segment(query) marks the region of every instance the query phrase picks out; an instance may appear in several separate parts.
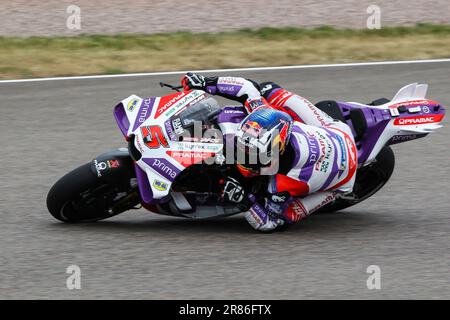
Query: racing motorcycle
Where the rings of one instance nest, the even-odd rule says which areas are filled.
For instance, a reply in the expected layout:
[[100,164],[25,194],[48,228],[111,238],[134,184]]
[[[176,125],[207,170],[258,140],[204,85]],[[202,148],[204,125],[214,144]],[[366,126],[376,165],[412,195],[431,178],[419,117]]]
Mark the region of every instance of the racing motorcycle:
[[[52,216],[64,222],[92,222],[108,218],[129,210],[143,207],[158,214],[196,219],[229,216],[245,211],[243,207],[235,203],[225,201],[222,196],[223,182],[235,168],[223,163],[224,140],[222,124],[227,122],[238,123],[247,115],[243,106],[227,105],[221,107],[216,100],[200,90],[179,91],[180,87],[159,83],[178,91],[167,96],[142,98],[132,94],[114,107],[114,116],[118,126],[127,142],[128,146],[101,154],[91,161],[69,172],[54,184],[47,195],[47,207]],[[321,208],[319,212],[330,212],[345,209],[369,198],[384,186],[391,176],[395,163],[395,157],[390,145],[421,138],[441,127],[440,123],[445,115],[445,109],[438,101],[426,99],[428,85],[414,83],[401,88],[391,101],[383,97],[368,104],[328,100],[317,103],[317,107],[331,116],[348,124],[352,130],[357,148],[358,168],[353,192],[337,199]],[[253,194],[264,195],[267,176],[246,178],[243,186]],[[195,123],[201,123],[200,135],[191,134]],[[217,128],[215,135],[201,136],[204,131]]]

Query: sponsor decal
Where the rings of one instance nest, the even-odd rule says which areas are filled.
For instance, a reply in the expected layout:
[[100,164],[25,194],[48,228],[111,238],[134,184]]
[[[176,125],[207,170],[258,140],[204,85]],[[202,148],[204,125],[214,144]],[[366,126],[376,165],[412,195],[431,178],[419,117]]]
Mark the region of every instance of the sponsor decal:
[[308,215],[308,213],[306,209],[303,205],[300,199],[294,199],[287,212],[288,217],[292,222],[296,222],[304,218]]
[[227,85],[223,86],[223,82],[222,85],[219,86],[219,83],[218,86],[219,88],[221,93],[225,93],[229,92],[234,93],[235,91],[239,91],[240,87],[238,86],[231,85]]
[[173,131],[173,127],[171,125],[170,120],[169,120],[165,122],[165,128],[166,132],[168,135],[170,140],[176,140],[176,137],[174,132]]
[[399,116],[399,110],[396,108],[390,108],[389,110],[392,117],[396,117]]
[[180,170],[178,169],[173,165],[164,159],[160,158],[157,158],[153,159],[145,159],[145,162],[153,169],[161,175],[168,179],[168,180],[172,180],[175,179]]
[[355,168],[357,164],[357,155],[356,146],[353,140],[346,134],[345,135],[345,140],[349,154],[349,167],[351,168]]
[[262,127],[259,123],[255,122],[256,121],[247,120],[243,126],[242,125],[242,130],[247,134],[248,134],[254,137],[258,137],[260,135],[263,128]]
[[168,188],[168,184],[162,181],[158,180],[154,180],[152,184],[155,189],[161,191],[166,191]]
[[429,113],[430,111],[430,110],[428,106],[423,106],[422,109],[423,113]]
[[406,107],[411,106],[430,105],[436,105],[440,104],[436,101],[430,100],[412,100],[412,101],[397,103],[390,106],[388,107],[391,108],[397,108],[401,106],[405,106]]
[[215,156],[215,153],[211,152],[203,152],[175,151],[167,151],[166,153],[173,158],[178,162],[184,166],[187,167],[193,164],[204,161],[207,158]]
[[[320,122],[322,126],[325,126],[327,123],[324,118],[328,116],[326,114],[322,112],[310,102],[304,98],[303,97],[299,98],[304,102],[313,113],[318,121]],[[329,119],[331,118],[329,117],[328,117]]]
[[187,94],[184,92],[180,92],[170,95],[161,98],[158,108],[156,112],[155,119],[157,118],[166,111],[173,105],[183,97]]
[[149,98],[145,99],[144,98],[143,104],[142,104],[140,109],[134,126],[133,131],[135,130],[142,124],[147,120],[151,113],[151,108],[153,101],[153,99]]
[[172,126],[175,131],[176,134],[178,135],[182,135],[185,131],[182,125],[181,120],[180,118],[175,118],[172,122]]
[[283,206],[277,203],[272,202],[268,201],[266,204],[266,210],[268,210],[268,214],[272,216],[281,215],[283,212]]
[[[173,114],[178,111],[180,112],[188,106],[193,104],[201,100],[205,97],[205,94],[197,90],[198,91],[193,91],[188,94],[185,92],[181,92],[161,98],[159,105],[155,115],[155,119],[156,119],[163,114],[169,116]],[[183,108],[180,110],[178,109]]]
[[310,133],[311,132],[306,131],[307,136],[306,137],[308,142],[310,154],[309,157],[309,164],[315,163],[318,159],[319,152],[317,140],[314,134]]
[[131,112],[137,107],[139,100],[140,99],[135,98],[133,99],[129,102],[127,106],[127,110]]
[[121,165],[120,164],[119,160],[109,160],[101,162],[98,162],[95,158],[94,163],[96,170],[98,178],[102,176],[101,171],[112,168],[117,168]]
[[418,138],[417,134],[412,134],[410,135],[397,135],[392,137],[391,142],[392,143],[398,143],[406,141],[413,140],[417,138]]
[[222,150],[223,146],[222,144],[202,143],[195,143],[193,142],[189,143],[185,143],[183,139],[183,142],[176,142],[172,143],[172,148],[170,148],[174,151],[178,151],[199,152],[219,152]]
[[275,194],[271,195],[271,201],[275,202],[276,203],[282,203],[286,202],[289,196],[285,194],[282,194],[278,193],[280,194]]
[[413,107],[408,109],[408,112],[411,113],[417,113],[421,111],[422,110],[420,106],[416,106],[418,107]]
[[188,137],[183,137],[183,142],[189,142],[206,143],[210,143],[217,144],[222,143],[222,140],[217,138],[213,138],[203,137],[199,138],[194,136],[195,137],[191,137],[187,136]]
[[135,144],[139,150],[141,154],[144,153],[144,149],[139,138],[140,137],[136,135],[135,138],[135,140],[136,144]]
[[244,84],[244,83],[240,78],[230,77],[220,77],[218,83],[219,84],[223,84],[238,85],[243,86]]
[[226,114],[245,114],[244,111],[241,110],[231,109],[226,108],[222,111]]
[[181,100],[172,108],[166,112],[166,116],[170,116],[173,114],[178,115],[182,112],[188,107],[204,99],[205,95],[199,91],[194,91],[188,96],[187,96]]
[[330,159],[332,152],[333,148],[331,143],[329,139],[318,131],[316,132],[319,137],[318,141],[321,154],[320,158],[319,158],[315,164],[315,170],[320,172],[327,173],[330,166],[331,161]]
[[341,162],[339,168],[341,171],[345,170],[346,166],[347,155],[346,148],[344,141],[340,135],[337,135],[335,136],[338,141],[340,146],[341,156]]
[[279,90],[271,96],[270,101],[271,104],[276,105],[282,107],[287,100],[293,96],[294,95],[290,92],[284,89],[281,89]]
[[268,219],[267,218],[267,214],[266,213],[259,204],[256,203],[251,207],[249,211],[251,212],[253,217],[257,220],[259,224],[265,223],[264,218]]
[[264,86],[260,91],[261,95],[263,95],[273,88],[272,84],[268,84]]
[[326,197],[321,203],[310,210],[309,214],[313,213],[314,212],[327,204],[335,200],[336,199],[336,195],[333,193]]
[[417,125],[424,124],[433,123],[441,121],[444,115],[442,114],[438,114],[440,115],[426,115],[410,117],[400,118],[396,118],[394,121],[394,125],[401,125],[399,126],[408,125]]
[[267,106],[267,104],[263,98],[259,98],[261,99],[254,99],[248,100],[245,102],[245,106],[249,113],[254,110],[258,108],[263,106]]
[[144,143],[148,148],[152,149],[156,149],[162,146],[165,148],[169,148],[169,145],[167,140],[163,133],[162,128],[159,126],[145,126],[141,127],[141,132],[144,142]]

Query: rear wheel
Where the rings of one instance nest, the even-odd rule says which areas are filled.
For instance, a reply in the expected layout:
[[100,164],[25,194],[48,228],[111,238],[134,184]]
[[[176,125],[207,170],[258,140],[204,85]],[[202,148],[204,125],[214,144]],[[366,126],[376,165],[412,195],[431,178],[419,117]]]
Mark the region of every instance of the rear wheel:
[[367,166],[361,168],[357,170],[353,194],[345,198],[340,198],[318,210],[319,213],[325,213],[338,211],[350,207],[363,201],[370,197],[382,188],[387,183],[393,172],[395,164],[395,157],[393,151],[389,146],[385,146],[376,157],[376,161]]
[[47,207],[52,216],[61,221],[66,222],[93,222],[111,217],[127,210],[139,204],[139,196],[137,188],[125,190],[121,187],[100,180],[92,171],[89,162],[70,172],[57,181],[50,190],[47,197]]

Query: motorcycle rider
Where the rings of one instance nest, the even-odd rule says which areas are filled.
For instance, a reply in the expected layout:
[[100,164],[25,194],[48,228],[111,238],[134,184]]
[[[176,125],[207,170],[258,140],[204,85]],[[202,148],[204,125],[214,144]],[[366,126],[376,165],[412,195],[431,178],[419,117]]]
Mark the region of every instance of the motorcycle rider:
[[[237,179],[229,178],[224,187],[224,195],[227,199],[238,203],[247,200],[251,201],[250,208],[245,214],[245,218],[254,229],[261,231],[270,231],[282,225],[297,222],[334,200],[341,195],[352,191],[356,175],[357,161],[357,153],[352,131],[348,125],[338,120],[334,120],[306,99],[285,89],[273,82],[257,83],[251,80],[239,77],[207,77],[197,74],[187,73],[182,79],[182,84],[185,90],[198,89],[242,103],[249,115],[239,124],[233,123],[224,124],[229,127],[227,132],[234,132],[237,146],[247,154],[252,152],[267,153],[267,147],[276,144],[279,148],[279,171],[269,177],[268,192],[262,203],[252,194],[247,194]],[[243,176],[248,177],[258,175],[272,163],[258,161],[255,166],[238,163],[237,167]]]

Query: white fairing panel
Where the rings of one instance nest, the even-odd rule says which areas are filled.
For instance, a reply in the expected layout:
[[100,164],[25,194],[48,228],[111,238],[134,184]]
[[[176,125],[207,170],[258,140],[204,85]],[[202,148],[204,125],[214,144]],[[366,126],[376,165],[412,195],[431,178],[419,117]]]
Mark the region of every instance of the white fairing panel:
[[425,99],[428,88],[428,84],[423,84],[413,83],[408,85],[407,85],[400,89],[394,97],[391,102],[392,103],[396,102],[395,103],[412,100],[419,99]]
[[177,141],[174,137],[174,133],[180,128],[171,123],[174,118],[191,105],[207,97],[203,91],[195,90],[188,92],[181,92],[163,97],[141,98],[133,94],[122,101],[123,107],[125,109],[127,118],[130,124],[126,136],[135,135],[134,142],[136,148],[143,156],[136,163],[146,174],[154,199],[160,199],[168,195],[172,184],[178,174],[191,164],[196,163],[196,159],[219,153],[224,149],[222,143],[184,142]]

